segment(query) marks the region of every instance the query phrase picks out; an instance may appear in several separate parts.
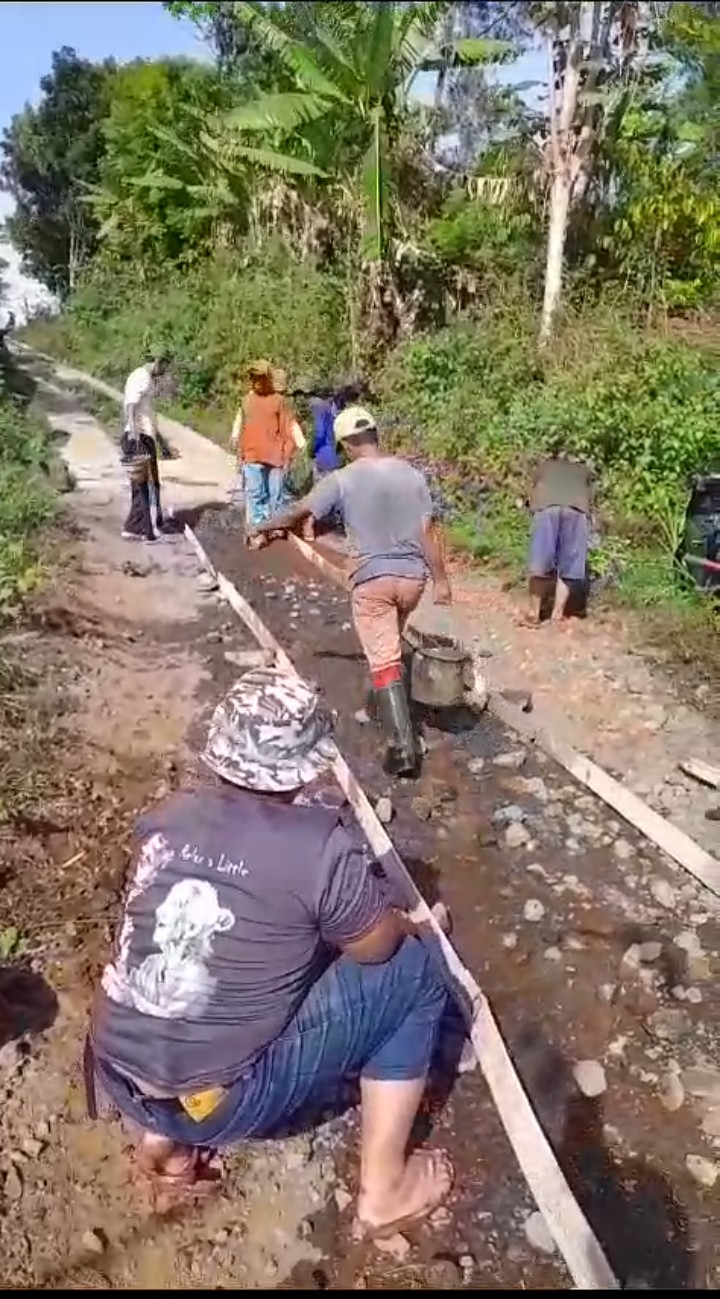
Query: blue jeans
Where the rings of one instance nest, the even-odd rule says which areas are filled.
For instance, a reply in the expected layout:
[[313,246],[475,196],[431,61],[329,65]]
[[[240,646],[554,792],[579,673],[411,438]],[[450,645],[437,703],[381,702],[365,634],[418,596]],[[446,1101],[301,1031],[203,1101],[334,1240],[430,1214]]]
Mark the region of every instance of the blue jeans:
[[246,504],[246,519],[249,529],[265,522],[283,509],[291,502],[286,486],[286,469],[255,463],[243,465],[243,476]]
[[202,1122],[194,1122],[175,1100],[154,1100],[140,1093],[136,1086],[101,1060],[97,1062],[99,1078],[110,1097],[124,1115],[143,1128],[188,1145],[222,1147],[247,1139],[279,1136],[299,1125],[296,1120],[312,1111],[314,1117],[340,1101],[345,1081],[363,1076],[381,1080],[413,1080],[428,1074],[449,995],[433,956],[419,939],[407,938],[393,958],[383,964],[363,965],[341,956],[320,977],[282,1033],[227,1091],[216,1111]]

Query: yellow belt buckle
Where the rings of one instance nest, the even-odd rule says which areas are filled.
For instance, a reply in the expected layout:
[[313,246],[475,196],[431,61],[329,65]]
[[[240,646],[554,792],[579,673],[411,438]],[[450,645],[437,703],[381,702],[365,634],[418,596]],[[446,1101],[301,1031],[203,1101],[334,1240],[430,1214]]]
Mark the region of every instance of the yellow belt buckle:
[[217,1087],[179,1097],[179,1101],[182,1107],[191,1119],[196,1122],[200,1122],[209,1117],[217,1108],[225,1096],[225,1088]]

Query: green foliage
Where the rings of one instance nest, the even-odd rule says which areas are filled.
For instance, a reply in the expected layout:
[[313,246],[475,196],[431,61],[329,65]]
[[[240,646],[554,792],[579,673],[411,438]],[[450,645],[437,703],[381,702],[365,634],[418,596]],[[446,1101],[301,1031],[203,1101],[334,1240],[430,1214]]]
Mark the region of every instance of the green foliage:
[[263,355],[284,366],[294,378],[314,371],[334,375],[349,367],[347,305],[342,282],[309,266],[299,266],[281,252],[246,261],[224,254],[192,271],[173,272],[148,284],[140,294],[129,270],[116,275],[108,268],[99,267],[86,281],[67,314],[57,322],[40,322],[28,328],[27,339],[119,385],[151,341],[169,349],[178,386],[179,409],[189,412],[203,406],[210,408],[210,429],[224,441],[228,436],[227,422],[238,402],[238,386],[250,360]]
[[53,517],[55,505],[50,476],[53,466],[53,450],[47,426],[26,413],[13,393],[12,370],[6,361],[0,368],[0,617],[5,617],[40,581],[41,569],[34,544],[35,534]]
[[532,273],[538,250],[538,230],[531,213],[518,204],[496,203],[471,197],[465,191],[455,190],[446,200],[442,214],[428,225],[427,236],[429,244],[444,263],[455,268],[469,268],[492,281],[517,274],[519,268]]
[[652,537],[667,559],[672,529],[690,475],[720,461],[720,428],[717,417],[720,383],[716,359],[686,345],[636,331],[616,320],[611,328],[596,314],[587,313],[566,323],[554,353],[539,367],[533,344],[533,315],[518,302],[487,313],[475,324],[449,329],[431,338],[411,341],[396,353],[383,375],[384,396],[408,444],[458,463],[464,476],[492,488],[496,498],[507,501],[525,496],[531,462],[559,437],[568,452],[591,459],[600,477],[600,510],[620,535]]
[[54,292],[64,295],[94,250],[97,227],[84,201],[88,186],[96,182],[104,147],[102,125],[109,87],[116,71],[111,61],[98,65],[78,57],[73,49],[64,48],[53,54],[51,72],[41,80],[41,96],[37,108],[29,105],[13,117],[0,142],[0,183],[13,197],[17,206],[7,222],[9,237],[22,256],[24,269]]
[[123,67],[114,78],[107,113],[102,126],[105,149],[98,182],[88,197],[107,251],[114,256],[148,264],[159,261],[187,261],[202,255],[213,242],[217,221],[234,212],[241,215],[246,194],[221,185],[205,163],[207,155],[187,145],[198,134],[198,121],[229,104],[229,88],[212,67],[181,59],[151,62],[139,61]]

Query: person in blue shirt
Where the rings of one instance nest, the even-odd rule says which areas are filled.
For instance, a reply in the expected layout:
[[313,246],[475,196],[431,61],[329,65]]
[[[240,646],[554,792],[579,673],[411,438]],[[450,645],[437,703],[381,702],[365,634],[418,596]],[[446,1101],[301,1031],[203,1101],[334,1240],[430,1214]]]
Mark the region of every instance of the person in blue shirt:
[[340,466],[340,462],[335,445],[334,435],[335,401],[334,397],[314,397],[309,402],[313,420],[313,437],[311,451],[313,475],[316,480],[327,473],[332,472]]
[[[333,393],[327,396],[313,396],[309,402],[313,420],[313,437],[311,447],[311,457],[313,469],[313,478],[316,483],[342,466],[343,461],[337,450],[334,431],[334,423],[337,416],[343,409],[358,402],[366,389],[364,381],[358,378],[351,378],[343,381]],[[335,531],[342,531],[342,520],[336,511],[326,518],[327,525]],[[314,539],[314,520],[307,519],[303,528],[303,535],[306,540]]]

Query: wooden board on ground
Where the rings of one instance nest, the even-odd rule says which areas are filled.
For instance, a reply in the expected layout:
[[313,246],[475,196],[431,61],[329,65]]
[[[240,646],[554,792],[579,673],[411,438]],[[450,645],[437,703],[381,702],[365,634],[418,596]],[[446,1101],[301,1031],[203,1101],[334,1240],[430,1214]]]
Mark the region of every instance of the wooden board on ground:
[[[466,968],[410,876],[399,854],[343,756],[338,752],[333,765],[335,777],[349,801],[375,855],[389,873],[401,879],[404,892],[415,899],[413,919],[429,924],[459,995],[458,1002],[467,1018],[469,1035],[496,1108],[522,1172],[571,1275],[576,1289],[616,1290],[620,1288],[601,1247],[570,1188],[541,1127],[511,1059],[489,1003],[470,971]],[[277,664],[293,673],[297,672],[291,660],[245,598],[222,573],[216,573],[220,592],[264,648],[275,651]],[[186,526],[185,534],[208,571],[215,572],[196,535]]]

